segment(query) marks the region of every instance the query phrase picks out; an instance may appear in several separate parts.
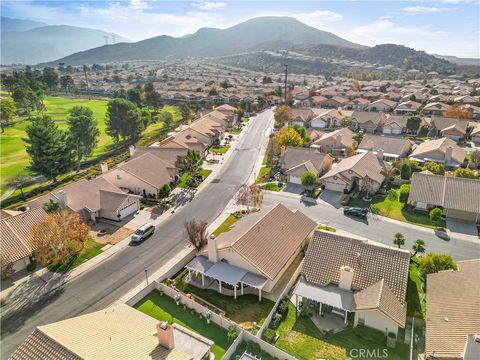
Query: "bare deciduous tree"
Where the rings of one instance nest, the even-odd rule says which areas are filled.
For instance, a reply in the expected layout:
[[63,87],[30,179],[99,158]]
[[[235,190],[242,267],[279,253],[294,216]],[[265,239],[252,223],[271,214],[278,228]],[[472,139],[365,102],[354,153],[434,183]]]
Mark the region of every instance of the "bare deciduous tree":
[[255,183],[249,184],[245,183],[241,185],[241,186],[234,199],[236,204],[239,205],[247,206],[247,210],[249,211],[250,207],[256,208],[260,207],[263,201],[263,191],[260,185]]
[[208,239],[208,234],[207,229],[208,223],[204,221],[188,220],[184,224],[190,241],[198,251],[207,243]]

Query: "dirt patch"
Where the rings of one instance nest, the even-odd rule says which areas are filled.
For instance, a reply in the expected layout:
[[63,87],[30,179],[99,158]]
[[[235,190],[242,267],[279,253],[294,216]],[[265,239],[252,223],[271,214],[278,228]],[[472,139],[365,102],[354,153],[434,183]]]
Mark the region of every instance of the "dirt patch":
[[116,226],[112,224],[99,221],[99,222],[91,226],[90,233],[94,241],[105,244],[115,244],[119,242],[132,234],[133,230],[126,227],[122,227]]

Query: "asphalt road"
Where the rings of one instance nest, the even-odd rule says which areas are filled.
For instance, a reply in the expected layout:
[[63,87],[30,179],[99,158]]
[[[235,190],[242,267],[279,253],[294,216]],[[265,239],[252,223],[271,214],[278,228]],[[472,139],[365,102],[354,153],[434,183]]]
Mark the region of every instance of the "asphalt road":
[[291,209],[298,209],[315,221],[343,230],[358,236],[393,246],[393,235],[397,232],[402,233],[406,238],[404,249],[411,249],[413,242],[417,239],[423,239],[426,244],[426,251],[430,252],[450,254],[455,261],[476,258],[480,258],[480,240],[469,241],[462,239],[452,238],[449,240],[445,240],[437,236],[433,230],[400,222],[390,220],[380,216],[369,214],[367,221],[356,218],[343,215],[343,209],[335,207],[325,202],[319,201],[317,205],[313,205],[301,202],[298,196],[294,196],[280,192],[266,192],[264,199],[263,206],[280,202]]
[[109,305],[145,280],[145,268],[151,275],[157,270],[174,254],[185,247],[187,239],[184,227],[184,219],[196,219],[211,222],[221,214],[242,183],[246,182],[252,171],[261,149],[261,145],[273,121],[273,112],[267,109],[252,121],[231,157],[227,160],[214,180],[195,196],[194,200],[161,223],[153,236],[139,246],[125,248],[57,291],[39,297],[31,296],[34,300],[26,302],[25,306],[3,317],[1,327],[1,351],[2,359],[6,359],[37,326],[54,322],[105,308]]

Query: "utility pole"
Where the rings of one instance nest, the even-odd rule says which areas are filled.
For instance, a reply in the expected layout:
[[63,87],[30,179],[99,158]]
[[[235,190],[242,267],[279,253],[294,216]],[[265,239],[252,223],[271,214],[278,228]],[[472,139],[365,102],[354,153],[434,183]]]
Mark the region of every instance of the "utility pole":
[[87,70],[87,66],[85,65],[83,65],[84,76],[85,78],[86,87],[87,95],[88,99],[90,99],[89,87],[88,82]]
[[284,100],[285,106],[287,103],[287,86],[288,70],[288,65],[286,64],[284,65],[285,69],[285,81],[284,88],[285,86],[284,93]]

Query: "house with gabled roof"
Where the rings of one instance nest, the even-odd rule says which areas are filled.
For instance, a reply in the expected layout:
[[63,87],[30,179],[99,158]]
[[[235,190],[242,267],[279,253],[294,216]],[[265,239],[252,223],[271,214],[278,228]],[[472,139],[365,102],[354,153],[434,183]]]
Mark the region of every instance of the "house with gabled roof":
[[377,155],[381,152],[382,158],[386,161],[394,161],[400,158],[406,158],[415,143],[411,140],[400,137],[396,137],[370,134],[365,134],[357,149],[357,153],[364,153],[370,151]]
[[436,116],[443,116],[446,111],[448,110],[449,106],[449,105],[439,102],[433,102],[426,104],[422,110],[423,115]]
[[367,107],[367,111],[372,111],[389,112],[393,110],[397,104],[397,102],[390,100],[384,99],[380,99],[370,103]]
[[408,157],[422,163],[429,161],[440,163],[450,167],[458,167],[463,163],[467,154],[466,150],[459,147],[456,142],[448,138],[444,137],[439,139],[432,140],[428,140],[418,145]]
[[316,230],[310,242],[303,263],[300,279],[292,292],[296,297],[296,306],[300,299],[303,303],[302,307],[313,307],[320,323],[323,317],[332,316],[338,316],[347,324],[349,314],[354,314],[353,321],[353,326],[362,325],[384,332],[386,337],[389,332],[398,335],[399,328],[404,328],[406,323],[406,300],[410,255],[408,251],[390,247],[367,240],[359,239],[324,231]]
[[310,122],[314,115],[313,111],[309,108],[299,108],[297,109],[292,109],[293,113],[293,117],[291,121],[292,126],[293,125],[299,125],[304,127],[308,127],[310,123]]
[[407,128],[407,123],[408,119],[404,116],[398,115],[388,115],[385,121],[382,126],[382,133],[388,135],[399,135],[405,132]]
[[293,147],[282,148],[282,152],[280,162],[282,172],[286,177],[288,182],[296,184],[301,184],[302,175],[306,172],[313,172],[317,177],[321,176],[329,170],[330,170],[334,159],[330,155],[320,152],[313,148]]
[[30,257],[36,248],[35,242],[31,233],[33,226],[41,222],[47,214],[41,206],[21,212],[17,212],[12,215],[7,212],[3,213],[0,222],[0,238],[1,258],[2,266],[6,263],[13,263],[13,271],[19,271],[25,268],[30,262]]
[[245,216],[234,223],[229,231],[221,234],[217,237],[211,236],[205,249],[199,252],[196,258],[186,265],[190,279],[195,286],[214,289],[222,293],[236,297],[244,294],[244,288],[250,287],[256,291],[261,299],[262,291],[271,292],[282,277],[285,272],[308,242],[311,235],[318,224],[298,210],[292,211],[282,204],[277,203]]
[[347,128],[342,128],[331,132],[326,132],[322,134],[320,138],[314,141],[311,147],[317,149],[321,152],[326,153],[330,153],[335,156],[344,156],[346,148],[351,147],[355,144],[352,131]]
[[178,324],[170,324],[164,321],[160,322],[154,318],[122,303],[116,306],[37,327],[15,351],[9,359],[14,360],[45,359],[80,360],[128,359],[149,360],[202,360],[209,359],[214,342],[207,338]]
[[469,123],[468,120],[453,118],[443,117],[439,117],[435,116],[431,118],[430,124],[436,136],[447,137],[454,141],[458,141],[466,136]]
[[382,127],[386,120],[386,114],[381,112],[354,111],[351,116],[352,123],[351,127],[355,130],[362,130],[365,132],[374,133]]
[[401,115],[420,110],[422,104],[418,102],[410,100],[409,100],[399,104],[394,110],[395,114],[400,115]]

